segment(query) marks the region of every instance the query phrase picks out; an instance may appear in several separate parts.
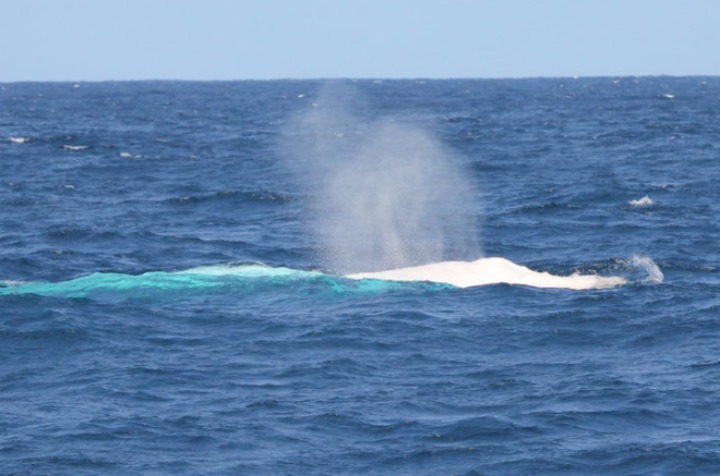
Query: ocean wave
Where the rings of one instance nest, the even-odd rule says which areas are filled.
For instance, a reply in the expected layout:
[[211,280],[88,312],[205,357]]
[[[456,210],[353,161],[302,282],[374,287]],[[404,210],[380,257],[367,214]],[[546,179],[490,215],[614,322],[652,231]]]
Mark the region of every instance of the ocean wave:
[[63,149],[67,150],[76,151],[84,150],[88,148],[88,146],[86,145],[63,145]]
[[9,142],[17,144],[20,144],[29,142],[32,139],[25,137],[9,137],[8,140]]
[[248,202],[274,202],[283,203],[292,200],[289,196],[284,194],[264,191],[221,191],[203,194],[186,195],[166,200],[167,203],[196,204],[207,202],[213,203],[217,201],[235,201],[243,203]]
[[557,210],[579,210],[581,207],[577,205],[569,203],[553,202],[549,202],[545,203],[536,204],[521,206],[514,209],[513,212],[517,214],[532,213],[540,212],[541,213],[549,212],[553,212]]

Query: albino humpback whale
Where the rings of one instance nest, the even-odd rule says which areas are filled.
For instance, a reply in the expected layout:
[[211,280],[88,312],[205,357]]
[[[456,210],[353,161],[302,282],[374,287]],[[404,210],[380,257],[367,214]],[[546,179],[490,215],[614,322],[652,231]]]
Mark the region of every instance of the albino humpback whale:
[[605,277],[594,275],[587,275],[573,274],[569,276],[559,276],[544,272],[535,271],[506,259],[498,257],[489,257],[470,262],[460,261],[450,261],[377,272],[359,273],[347,275],[351,279],[373,279],[397,281],[420,281],[444,283],[463,288],[497,283],[516,284],[544,288],[560,288],[578,290],[610,288],[619,285],[625,284],[627,280],[621,277]]

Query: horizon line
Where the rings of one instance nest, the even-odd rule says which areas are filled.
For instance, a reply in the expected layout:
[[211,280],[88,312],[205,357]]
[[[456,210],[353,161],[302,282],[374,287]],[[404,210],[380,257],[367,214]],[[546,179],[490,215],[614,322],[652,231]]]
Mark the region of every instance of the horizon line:
[[568,79],[572,80],[585,79],[597,79],[610,78],[614,79],[633,78],[706,78],[720,77],[720,74],[609,74],[605,75],[570,75],[506,76],[488,76],[426,77],[422,76],[410,77],[349,77],[338,76],[324,77],[307,77],[244,78],[206,79],[180,78],[141,78],[119,79],[85,79],[19,80],[0,80],[0,84],[29,83],[92,83],[115,82],[262,82],[285,81],[305,81],[309,82],[322,81],[444,81],[477,80],[523,80],[546,79]]

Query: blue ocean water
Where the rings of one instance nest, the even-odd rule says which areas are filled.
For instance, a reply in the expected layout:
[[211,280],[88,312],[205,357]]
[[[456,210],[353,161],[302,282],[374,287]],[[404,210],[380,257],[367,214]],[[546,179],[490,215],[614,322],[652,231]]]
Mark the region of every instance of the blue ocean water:
[[[534,269],[565,276],[575,273],[625,276],[629,284],[606,289],[580,291],[500,284],[461,289],[438,283],[347,279],[329,263],[310,198],[323,184],[323,175],[303,176],[288,162],[287,151],[304,142],[296,118],[323,106],[325,83],[313,81],[34,83],[0,83],[0,474],[66,475],[377,474],[410,475],[459,474],[720,474],[720,141],[720,77],[622,77],[614,78],[344,82],[361,100],[353,103],[358,125],[382,119],[429,131],[459,162],[471,187],[453,213],[476,220],[465,240],[477,240],[485,256],[501,256]],[[646,279],[653,270],[635,263],[655,263],[665,279]],[[334,130],[332,122],[324,126],[329,138],[353,132]]]

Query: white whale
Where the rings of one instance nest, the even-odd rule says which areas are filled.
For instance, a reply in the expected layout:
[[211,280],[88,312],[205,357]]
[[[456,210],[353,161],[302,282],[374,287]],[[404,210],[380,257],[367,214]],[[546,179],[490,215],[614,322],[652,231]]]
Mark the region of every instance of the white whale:
[[489,257],[470,262],[460,261],[450,261],[378,272],[358,273],[347,275],[349,279],[372,279],[396,281],[422,281],[448,284],[462,288],[501,283],[530,286],[540,288],[556,288],[577,290],[600,289],[609,288],[628,283],[623,277],[605,277],[594,275],[582,275],[577,273],[567,276],[559,276],[544,272],[535,271],[504,258],[496,257]]

